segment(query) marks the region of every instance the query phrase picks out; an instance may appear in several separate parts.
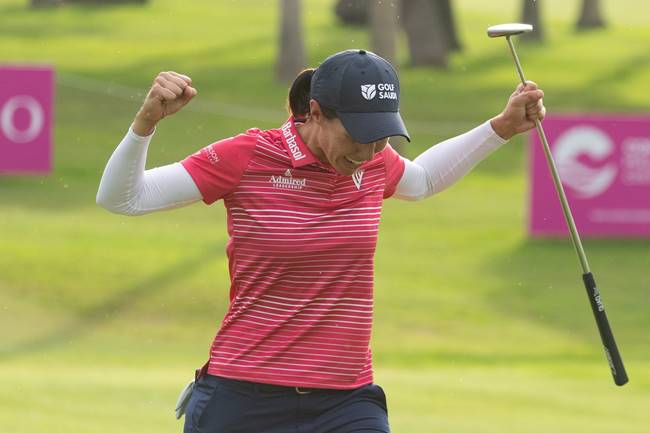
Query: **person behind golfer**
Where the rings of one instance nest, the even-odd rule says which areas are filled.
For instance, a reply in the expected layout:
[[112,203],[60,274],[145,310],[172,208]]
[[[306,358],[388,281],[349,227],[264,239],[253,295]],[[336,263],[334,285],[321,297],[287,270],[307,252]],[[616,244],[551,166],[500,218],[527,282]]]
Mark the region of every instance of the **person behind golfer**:
[[146,152],[157,122],[183,108],[197,93],[189,77],[173,72],[159,73],[131,127],[109,160],[100,183],[96,201],[111,212],[134,215],[183,206],[202,200],[207,204],[222,199],[227,211],[227,227],[230,238],[226,247],[231,281],[229,308],[212,343],[208,362],[200,372],[186,411],[184,432],[271,433],[299,432],[318,433],[389,432],[386,399],[382,388],[374,383],[370,341],[373,318],[373,260],[383,199],[391,197],[408,200],[422,199],[447,188],[515,134],[534,128],[534,118],[544,118],[543,93],[533,82],[517,88],[500,114],[466,133],[433,146],[412,161],[400,156],[389,144],[390,136],[410,137],[399,113],[400,87],[395,69],[384,59],[365,50],[348,50],[331,55],[319,67],[301,72],[289,90],[290,117],[279,129],[250,129],[241,134],[215,142],[179,162],[145,171]]

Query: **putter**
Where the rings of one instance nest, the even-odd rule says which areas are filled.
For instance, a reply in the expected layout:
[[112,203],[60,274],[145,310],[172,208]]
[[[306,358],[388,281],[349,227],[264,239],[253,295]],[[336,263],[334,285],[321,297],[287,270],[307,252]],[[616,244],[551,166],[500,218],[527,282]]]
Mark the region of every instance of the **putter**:
[[[590,302],[614,381],[620,387],[629,381],[610,326],[608,321],[602,299],[592,274],[578,233],[566,197],[547,139],[540,120],[535,118],[535,125],[542,144],[545,155],[570,233],[573,244],[579,258],[583,272],[583,280]],[[533,31],[533,26],[528,24],[512,23],[492,26],[487,29],[487,33],[490,38],[505,37],[511,52],[521,82],[525,86],[526,80],[520,62],[511,39],[514,36]]]

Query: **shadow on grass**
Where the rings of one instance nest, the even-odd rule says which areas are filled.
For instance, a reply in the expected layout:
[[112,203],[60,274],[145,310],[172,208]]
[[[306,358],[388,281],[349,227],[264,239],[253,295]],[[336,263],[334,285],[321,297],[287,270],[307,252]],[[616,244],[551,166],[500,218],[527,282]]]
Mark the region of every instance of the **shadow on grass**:
[[[498,278],[501,282],[499,289],[489,294],[488,305],[503,314],[513,316],[567,333],[571,337],[591,343],[598,334],[582,279],[582,270],[570,239],[529,239],[519,245],[508,254],[498,257],[486,264],[485,272]],[[648,284],[648,270],[650,266],[650,240],[600,239],[585,239],[583,243],[593,273],[601,293],[614,333],[627,341],[641,342],[646,348],[650,341],[647,330],[650,325],[650,303],[647,296]]]
[[[609,112],[616,111],[647,112],[648,106],[630,106],[630,104],[620,92],[612,91],[611,85],[626,82],[635,76],[650,68],[650,54],[645,52],[632,57],[624,62],[618,62],[616,67],[601,74],[596,76],[579,88],[572,88],[562,93],[562,98],[568,101],[580,101],[581,107],[598,107],[596,108],[606,107]],[[592,111],[588,108],[584,111]]]
[[178,286],[179,281],[196,271],[207,261],[223,250],[223,245],[219,244],[206,249],[195,255],[141,282],[120,290],[118,294],[98,305],[82,310],[69,325],[29,340],[16,343],[12,346],[0,348],[0,361],[7,360],[34,353],[46,351],[67,344],[72,340],[80,338],[97,328],[119,317],[121,312],[127,310],[130,306],[162,291],[169,287]]

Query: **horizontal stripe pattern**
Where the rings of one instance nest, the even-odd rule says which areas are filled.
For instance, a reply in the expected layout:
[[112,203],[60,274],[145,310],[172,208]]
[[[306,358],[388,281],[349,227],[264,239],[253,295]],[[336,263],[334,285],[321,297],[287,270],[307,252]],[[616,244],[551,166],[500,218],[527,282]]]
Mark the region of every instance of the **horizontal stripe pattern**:
[[360,189],[350,176],[341,176],[319,162],[294,167],[290,152],[281,139],[282,130],[272,130],[260,135],[251,158],[237,186],[224,198],[228,217],[228,230],[231,237],[227,250],[232,283],[230,306],[211,347],[209,373],[230,378],[289,386],[349,389],[372,383],[372,357],[369,346],[373,317],[373,262],[386,178],[383,158],[379,155],[364,165]]

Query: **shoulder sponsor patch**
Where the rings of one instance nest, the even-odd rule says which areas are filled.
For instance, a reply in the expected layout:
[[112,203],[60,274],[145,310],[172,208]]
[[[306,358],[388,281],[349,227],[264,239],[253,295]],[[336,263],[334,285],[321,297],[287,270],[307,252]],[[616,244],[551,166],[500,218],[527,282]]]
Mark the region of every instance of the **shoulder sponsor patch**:
[[199,152],[205,153],[204,154],[208,160],[211,164],[216,166],[220,160],[219,156],[213,148],[212,146],[208,146],[204,148]]

